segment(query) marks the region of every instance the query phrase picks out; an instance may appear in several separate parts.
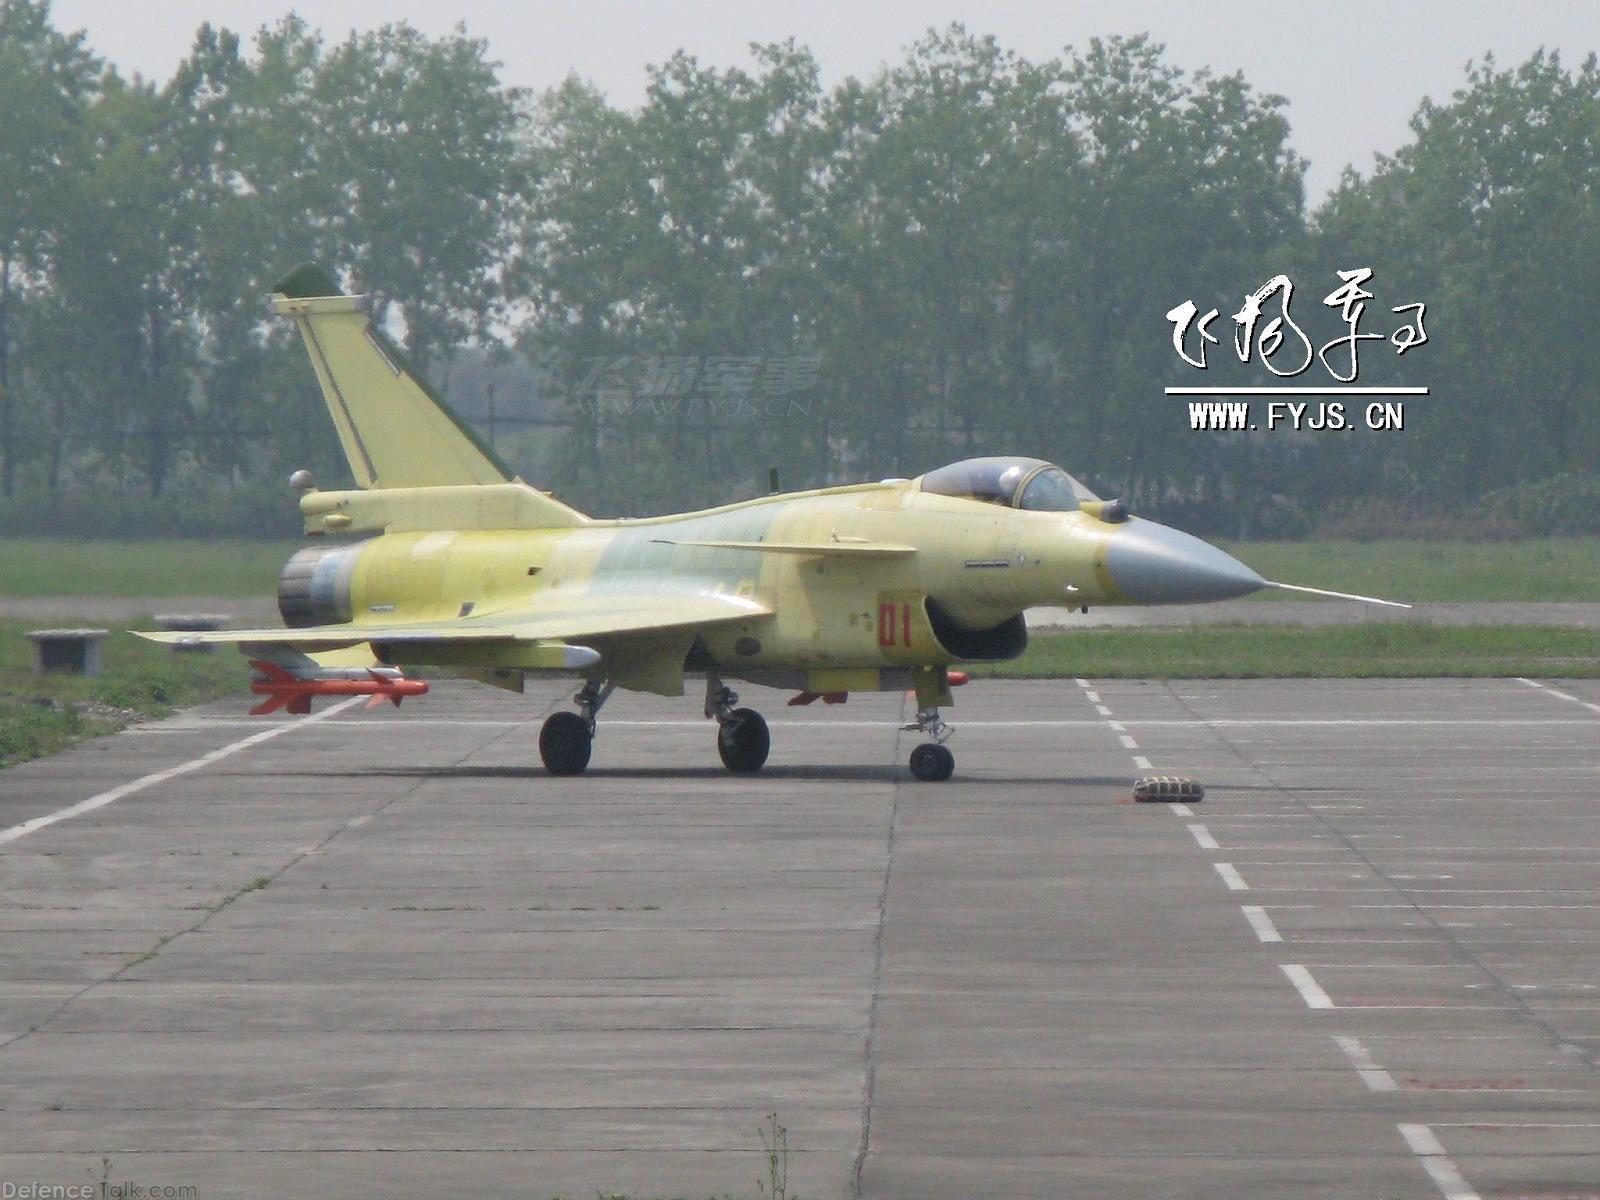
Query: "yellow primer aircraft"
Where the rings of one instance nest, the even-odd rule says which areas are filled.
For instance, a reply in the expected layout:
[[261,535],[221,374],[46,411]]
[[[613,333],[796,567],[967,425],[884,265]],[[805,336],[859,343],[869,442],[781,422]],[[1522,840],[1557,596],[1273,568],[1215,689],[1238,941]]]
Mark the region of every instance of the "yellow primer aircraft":
[[144,635],[160,642],[236,644],[259,672],[253,689],[270,698],[254,711],[308,712],[312,695],[373,695],[373,703],[427,690],[398,669],[420,664],[520,692],[528,674],[567,673],[583,679],[573,710],[549,716],[538,739],[541,758],[552,775],[580,773],[589,763],[598,712],[615,687],[680,697],[688,673],[705,676],[704,716],[717,721],[720,759],[735,773],[760,770],[771,745],[766,721],[726,686],[729,678],[796,690],[792,703],[842,702],[850,691],[916,690],[916,729],[928,739],[909,756],[918,780],[947,780],[955,766],[940,708],[951,703],[952,665],[1014,658],[1028,643],[1023,614],[1028,607],[1193,603],[1241,596],[1275,584],[1199,538],[1129,515],[1124,502],[1101,500],[1061,468],[1033,458],[988,457],[961,461],[921,476],[769,496],[696,512],[643,519],[594,520],[513,476],[416,376],[352,297],[317,267],[300,266],[276,286],[273,308],[297,323],[359,489],[320,492],[304,471],[292,478],[308,535],[375,535],[305,548],[288,560],[277,595],[286,628]]

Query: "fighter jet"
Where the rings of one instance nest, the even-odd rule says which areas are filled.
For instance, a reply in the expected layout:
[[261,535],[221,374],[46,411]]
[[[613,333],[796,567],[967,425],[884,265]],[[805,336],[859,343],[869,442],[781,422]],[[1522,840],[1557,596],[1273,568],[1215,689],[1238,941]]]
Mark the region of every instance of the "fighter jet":
[[273,308],[299,327],[357,488],[321,491],[304,471],[291,478],[312,546],[292,555],[279,578],[278,601],[285,628],[144,634],[156,642],[236,644],[257,670],[252,690],[268,698],[255,711],[307,712],[315,695],[370,695],[374,704],[427,690],[403,671],[419,665],[520,692],[530,674],[580,678],[573,711],[556,712],[542,726],[538,752],[552,775],[579,774],[590,761],[599,712],[616,688],[681,697],[687,676],[704,677],[704,716],[716,722],[719,758],[734,773],[758,772],[768,757],[771,735],[761,713],[740,705],[730,680],[793,690],[792,704],[844,701],[851,692],[913,690],[916,702],[910,770],[919,781],[947,780],[955,768],[944,711],[963,664],[1014,659],[1028,643],[1024,612],[1034,606],[1167,605],[1223,600],[1272,587],[1381,603],[1393,602],[1272,582],[1221,550],[1181,531],[1132,515],[1123,500],[1102,499],[1059,466],[1029,456],[968,458],[923,475],[771,495],[689,513],[636,519],[593,519],[516,477],[428,387],[364,310],[361,296],[343,295],[327,273],[307,264],[276,285]]

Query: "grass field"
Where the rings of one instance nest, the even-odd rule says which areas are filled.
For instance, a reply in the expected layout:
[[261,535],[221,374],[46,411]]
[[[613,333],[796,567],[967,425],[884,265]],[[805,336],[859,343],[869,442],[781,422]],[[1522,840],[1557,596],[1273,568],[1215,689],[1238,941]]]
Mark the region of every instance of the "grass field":
[[1321,627],[1228,625],[1179,629],[1090,630],[1034,637],[1024,655],[1014,661],[972,668],[975,675],[994,677],[1207,678],[1314,677],[1439,677],[1486,676],[1600,677],[1600,632],[1556,627],[1508,626],[1449,627],[1418,623]]
[[[1363,543],[1344,541],[1224,543],[1226,549],[1269,579],[1411,602],[1535,601],[1600,601],[1600,538],[1545,538],[1503,543],[1436,542],[1398,540]],[[1281,592],[1257,593],[1262,602],[1297,602],[1303,598]]]
[[124,542],[29,539],[6,540],[0,544],[0,597],[74,596],[193,597],[272,596],[282,565],[297,547],[295,543],[268,541],[151,540]]
[[245,695],[247,676],[244,660],[231,650],[208,654],[182,654],[117,631],[104,641],[104,674],[94,679],[59,674],[35,675],[32,671],[32,645],[23,634],[34,622],[0,621],[0,767],[52,753],[79,739],[120,729],[135,720],[168,714],[173,710],[236,692]]
[[[1375,542],[1231,543],[1226,548],[1269,579],[1416,602],[1485,601],[1600,601],[1600,538],[1560,538],[1508,543],[1393,541]],[[0,543],[0,597],[73,596],[197,597],[272,596],[278,571],[297,545],[291,542],[153,540],[127,543],[22,539]],[[1258,593],[1261,602],[1296,602],[1299,598],[1280,592]]]

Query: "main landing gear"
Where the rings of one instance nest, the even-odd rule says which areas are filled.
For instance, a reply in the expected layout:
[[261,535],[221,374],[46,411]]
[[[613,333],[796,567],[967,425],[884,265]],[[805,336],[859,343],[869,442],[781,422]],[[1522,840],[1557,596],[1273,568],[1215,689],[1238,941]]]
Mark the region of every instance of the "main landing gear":
[[770,750],[770,733],[764,718],[755,709],[736,707],[739,697],[715,675],[708,675],[706,685],[705,715],[718,721],[717,748],[724,765],[732,772],[742,774],[754,773],[764,765]]
[[930,741],[919,745],[910,753],[909,764],[913,776],[921,782],[939,782],[948,780],[953,773],[955,762],[953,754],[944,743],[953,733],[952,727],[942,720],[937,705],[918,708],[915,721],[902,727],[903,731],[918,731],[929,737]]
[[614,685],[590,681],[573,697],[581,712],[557,712],[548,717],[542,728],[539,739],[540,756],[549,774],[561,776],[578,774],[585,770],[590,760],[597,713],[611,694]]

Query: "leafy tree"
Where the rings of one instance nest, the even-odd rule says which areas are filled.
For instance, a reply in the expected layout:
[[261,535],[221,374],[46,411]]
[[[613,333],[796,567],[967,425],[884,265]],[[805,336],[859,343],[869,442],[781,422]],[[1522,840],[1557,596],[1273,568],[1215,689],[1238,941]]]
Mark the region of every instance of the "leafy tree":
[[435,41],[403,22],[351,37],[328,52],[316,70],[308,105],[315,131],[297,147],[311,153],[320,184],[331,189],[331,207],[318,209],[330,241],[341,249],[336,259],[373,298],[377,314],[400,321],[407,349],[425,365],[467,336],[485,334],[498,310],[499,280],[510,247],[517,204],[514,145],[522,118],[520,91],[502,85],[483,41],[467,37],[463,27]]
[[1058,63],[1035,67],[957,25],[919,40],[902,63],[865,85],[845,84],[835,95],[834,113],[848,158],[835,168],[835,201],[847,215],[830,260],[844,292],[830,328],[829,350],[845,364],[853,401],[846,410],[847,427],[866,457],[902,473],[949,455],[953,445],[975,452],[982,437],[1018,435],[1040,422],[1037,321],[1041,294],[1060,246],[1059,193],[1071,187],[1080,150],[1069,128]]
[[24,415],[16,397],[17,373],[14,363],[18,307],[44,285],[65,207],[64,199],[84,156],[83,116],[98,87],[101,64],[85,50],[83,33],[61,34],[51,26],[49,0],[0,0],[0,137],[0,328],[0,492],[11,496],[22,457]]
[[[1065,198],[1066,252],[1052,308],[1052,339],[1063,363],[1061,428],[1075,445],[1061,446],[1063,457],[1085,457],[1110,488],[1140,502],[1161,501],[1169,484],[1252,474],[1263,465],[1249,444],[1191,435],[1157,389],[1187,370],[1172,352],[1163,313],[1189,297],[1203,310],[1241,297],[1284,269],[1303,230],[1303,161],[1291,150],[1283,97],[1256,93],[1240,75],[1188,74],[1167,62],[1162,46],[1143,36],[1095,40],[1066,67],[1073,126],[1084,140],[1086,160],[1079,188]],[[1210,384],[1229,357],[1219,352]]]
[[1466,82],[1446,105],[1425,102],[1411,122],[1415,138],[1365,179],[1351,171],[1315,218],[1321,255],[1382,266],[1397,295],[1428,302],[1430,345],[1400,359],[1378,355],[1374,380],[1404,381],[1408,370],[1433,386],[1434,397],[1404,442],[1394,442],[1382,467],[1391,487],[1417,495],[1463,500],[1504,483],[1572,470],[1592,471],[1600,455],[1600,411],[1593,402],[1593,381],[1600,372],[1600,343],[1580,332],[1600,307],[1600,148],[1600,69],[1592,55],[1574,72],[1556,54],[1540,51],[1518,67],[1501,70],[1491,57],[1469,67]]

